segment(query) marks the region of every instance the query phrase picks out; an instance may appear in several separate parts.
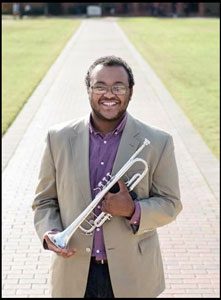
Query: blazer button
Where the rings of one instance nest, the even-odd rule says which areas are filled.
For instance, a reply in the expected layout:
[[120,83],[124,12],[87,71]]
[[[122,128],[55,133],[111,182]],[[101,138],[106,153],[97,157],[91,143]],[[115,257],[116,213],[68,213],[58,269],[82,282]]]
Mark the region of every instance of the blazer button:
[[89,248],[87,248],[85,249],[87,253],[90,253],[91,251],[91,249]]

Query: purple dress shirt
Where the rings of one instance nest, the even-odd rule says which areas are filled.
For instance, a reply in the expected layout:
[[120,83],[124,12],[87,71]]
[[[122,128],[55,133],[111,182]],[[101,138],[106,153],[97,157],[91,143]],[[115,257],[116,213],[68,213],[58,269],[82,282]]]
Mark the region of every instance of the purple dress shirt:
[[[89,127],[90,139],[89,155],[90,173],[90,183],[92,199],[99,193],[98,186],[99,182],[109,173],[111,174],[116,155],[121,138],[121,136],[127,120],[127,115],[126,113],[116,128],[111,132],[105,135],[95,130],[93,126],[91,116],[90,117]],[[97,260],[106,259],[106,254],[102,226],[95,230],[93,239],[93,243],[92,256],[95,256]],[[139,203],[135,201],[135,211],[133,215],[130,220],[131,224],[139,225],[140,219],[140,207]],[[95,209],[94,213],[98,215],[101,213],[101,208],[99,204]]]

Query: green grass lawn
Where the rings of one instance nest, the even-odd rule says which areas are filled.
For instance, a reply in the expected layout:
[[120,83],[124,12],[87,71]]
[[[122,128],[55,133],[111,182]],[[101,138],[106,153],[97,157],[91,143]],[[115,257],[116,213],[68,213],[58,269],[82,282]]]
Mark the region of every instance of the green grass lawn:
[[123,18],[117,21],[129,38],[149,64],[150,64],[183,110],[189,118],[193,125],[200,133],[207,144],[215,155],[219,158],[219,67],[220,63],[219,58],[219,19],[188,19],[184,18],[180,19],[137,18]]
[[35,88],[41,80],[57,57],[68,40],[79,25],[81,20],[73,19],[49,18],[37,18],[35,19],[26,19],[18,20],[8,19],[2,21],[2,59],[3,63],[2,70],[2,84],[3,88],[2,93],[2,133],[4,134]]

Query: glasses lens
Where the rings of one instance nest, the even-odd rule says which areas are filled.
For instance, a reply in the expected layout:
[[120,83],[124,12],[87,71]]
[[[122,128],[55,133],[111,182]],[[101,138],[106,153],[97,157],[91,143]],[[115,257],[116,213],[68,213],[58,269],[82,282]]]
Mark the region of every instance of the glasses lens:
[[[113,94],[119,95],[123,95],[125,94],[127,89],[126,86],[122,85],[115,85],[111,87],[111,90]],[[108,86],[93,86],[91,87],[94,93],[97,94],[103,94],[107,93],[108,89]]]
[[126,92],[126,87],[122,85],[118,86],[120,85],[116,86],[112,86],[112,92],[115,94],[120,95],[124,95]]
[[93,87],[92,88],[94,93],[97,94],[102,94],[106,93],[107,89],[107,87],[103,86],[95,86]]

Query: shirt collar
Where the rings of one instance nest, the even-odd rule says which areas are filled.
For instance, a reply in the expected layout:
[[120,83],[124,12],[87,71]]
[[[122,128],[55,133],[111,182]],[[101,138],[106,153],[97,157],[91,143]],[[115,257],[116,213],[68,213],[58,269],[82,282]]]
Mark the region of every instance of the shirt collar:
[[[117,126],[112,132],[106,134],[109,135],[117,135],[122,132],[125,126],[127,119],[127,113],[126,111],[122,118],[120,122]],[[99,135],[103,137],[105,135],[103,134],[94,128],[92,122],[92,116],[90,113],[89,124],[89,129],[90,133],[95,135]]]

